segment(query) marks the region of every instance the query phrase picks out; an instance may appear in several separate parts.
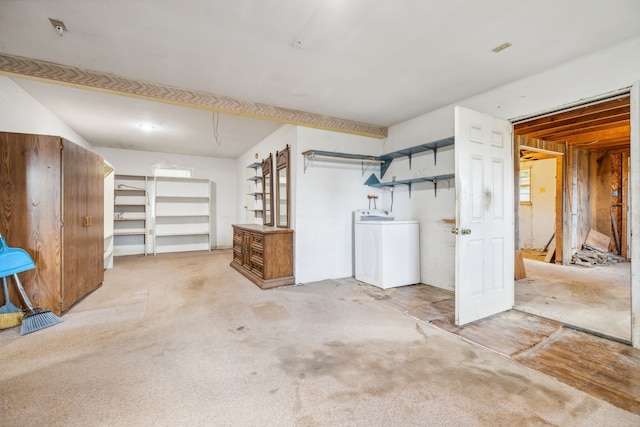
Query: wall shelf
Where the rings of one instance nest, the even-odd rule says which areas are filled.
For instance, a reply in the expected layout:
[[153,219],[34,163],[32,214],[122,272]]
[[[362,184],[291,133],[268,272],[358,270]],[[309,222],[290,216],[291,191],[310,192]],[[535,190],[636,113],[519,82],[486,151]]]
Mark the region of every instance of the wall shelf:
[[[414,154],[430,151],[434,152],[434,165],[437,165],[437,153],[438,149],[448,146],[454,145],[455,139],[453,136],[412,147],[395,151],[379,156],[366,155],[324,151],[316,150],[308,150],[302,153],[305,159],[304,172],[313,159],[317,159],[339,161],[349,161],[362,162],[363,166],[363,176],[365,169],[365,164],[380,164],[380,178],[384,177],[393,160],[402,157],[408,157],[409,161],[409,169],[411,169],[411,161]],[[454,179],[454,174],[445,174],[386,182],[381,182],[373,173],[364,184],[373,187],[394,187],[397,185],[407,185],[409,190],[409,197],[411,193],[412,184],[422,182],[430,182],[434,184],[434,189],[437,197],[437,187],[439,181]]]
[[437,164],[437,153],[438,149],[455,144],[453,136],[408,148],[399,150],[378,156],[333,152],[317,150],[308,150],[302,153],[305,158],[304,173],[313,159],[332,161],[342,161],[361,162],[363,166],[363,175],[365,170],[365,165],[372,164],[380,164],[380,176],[383,177],[394,159],[404,157],[408,157],[409,161],[409,168],[411,168],[411,160],[413,155],[428,151],[434,152],[434,165]]
[[412,155],[428,151],[432,151],[434,154],[434,165],[437,165],[437,152],[439,148],[449,146],[454,144],[454,136],[439,140],[404,149],[403,149],[380,156],[382,160],[380,176],[383,177],[394,159],[404,157],[408,157],[409,161],[409,167],[411,170],[411,163]]
[[450,174],[444,174],[426,177],[421,177],[401,180],[386,182],[380,182],[377,177],[373,174],[368,178],[365,184],[371,187],[394,187],[398,185],[407,185],[409,190],[409,197],[411,196],[411,192],[412,184],[422,182],[430,182],[434,184],[434,192],[437,197],[437,192],[438,182],[452,179],[456,176],[452,173]]
[[308,150],[302,153],[305,159],[304,164],[304,173],[313,159],[324,160],[343,161],[352,162],[362,162],[363,174],[366,169],[365,165],[374,164],[383,164],[385,161],[381,157],[369,155],[352,154],[317,150]]
[[246,167],[249,174],[246,180],[250,182],[247,188],[245,206],[246,212],[252,212],[253,214],[251,218],[247,217],[247,222],[256,223],[262,223],[262,219],[263,211],[262,207],[263,201],[263,184],[262,179],[263,179],[261,170],[262,168],[262,162],[255,162],[250,164]]

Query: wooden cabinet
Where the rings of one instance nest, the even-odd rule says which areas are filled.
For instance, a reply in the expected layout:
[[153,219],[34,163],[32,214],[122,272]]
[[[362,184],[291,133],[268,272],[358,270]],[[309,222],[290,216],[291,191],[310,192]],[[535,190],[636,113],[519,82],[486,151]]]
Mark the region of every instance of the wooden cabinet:
[[[102,284],[104,272],[104,162],[102,157],[60,137],[0,132],[0,233],[4,236],[9,246],[25,249],[35,261],[36,269],[21,273],[21,280],[34,306],[46,308],[58,315],[67,310],[76,302]],[[13,302],[21,301],[13,293]]]
[[248,224],[244,225],[233,225],[233,259],[230,265],[262,289],[294,284],[293,265],[293,230],[255,224]]

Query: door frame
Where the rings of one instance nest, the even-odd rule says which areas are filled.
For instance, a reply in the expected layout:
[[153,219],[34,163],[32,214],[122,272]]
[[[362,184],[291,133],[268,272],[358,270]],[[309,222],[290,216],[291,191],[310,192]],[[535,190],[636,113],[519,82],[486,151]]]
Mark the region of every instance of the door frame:
[[[583,104],[592,103],[626,93],[630,94],[630,150],[629,179],[629,208],[630,238],[629,247],[631,263],[631,278],[630,282],[631,302],[631,342],[633,347],[640,348],[640,256],[633,256],[633,254],[640,254],[640,231],[634,236],[633,230],[640,230],[640,81],[628,87],[580,101],[544,111],[511,119],[512,124],[532,119],[533,117],[551,114]],[[519,206],[514,197],[514,210],[519,210]],[[520,149],[516,145],[514,136],[514,154]],[[563,209],[563,218],[565,215],[566,205]],[[564,168],[562,176],[566,174]],[[562,201],[565,198],[563,194]]]
[[631,228],[631,240],[630,244],[631,260],[631,335],[633,348],[640,348],[640,257],[636,256],[640,253],[640,232],[634,234],[632,230],[640,230],[640,82],[636,82],[631,88],[630,93],[630,116],[631,132],[630,143],[629,188]]

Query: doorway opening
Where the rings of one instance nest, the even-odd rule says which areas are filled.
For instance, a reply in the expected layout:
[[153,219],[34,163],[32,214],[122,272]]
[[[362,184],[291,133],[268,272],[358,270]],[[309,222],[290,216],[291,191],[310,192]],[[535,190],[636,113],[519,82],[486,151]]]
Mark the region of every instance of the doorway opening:
[[515,123],[514,130],[515,164],[515,246],[523,252],[526,277],[515,282],[515,308],[562,322],[566,325],[625,342],[631,342],[630,258],[629,193],[630,126],[630,95],[622,95]]

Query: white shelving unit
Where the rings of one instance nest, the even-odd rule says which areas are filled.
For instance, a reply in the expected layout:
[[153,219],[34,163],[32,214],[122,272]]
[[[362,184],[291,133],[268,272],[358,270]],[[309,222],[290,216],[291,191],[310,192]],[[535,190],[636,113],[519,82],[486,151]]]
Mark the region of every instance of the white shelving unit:
[[114,224],[113,220],[114,210],[114,176],[115,174],[114,167],[105,161],[104,166],[104,269],[109,269],[113,268],[114,233]]
[[247,197],[246,201],[247,217],[247,222],[250,223],[262,224],[264,211],[263,208],[263,203],[264,195],[262,187],[262,162],[256,162],[247,166]]
[[115,175],[114,190],[114,256],[141,254],[147,255],[148,225],[148,210],[149,202],[147,190],[147,176]]
[[160,253],[207,250],[211,250],[211,182],[207,179],[199,179],[155,177],[155,190],[154,195],[155,203],[154,248],[154,254]]

